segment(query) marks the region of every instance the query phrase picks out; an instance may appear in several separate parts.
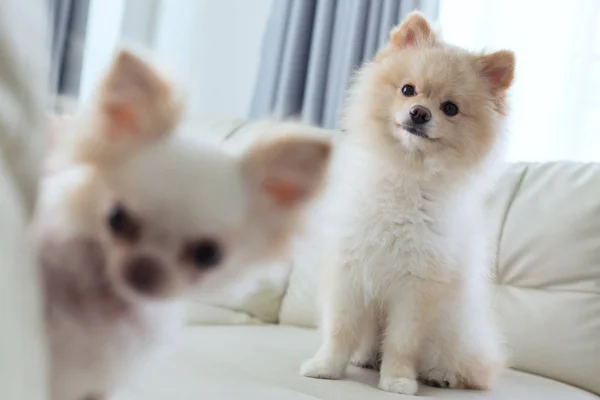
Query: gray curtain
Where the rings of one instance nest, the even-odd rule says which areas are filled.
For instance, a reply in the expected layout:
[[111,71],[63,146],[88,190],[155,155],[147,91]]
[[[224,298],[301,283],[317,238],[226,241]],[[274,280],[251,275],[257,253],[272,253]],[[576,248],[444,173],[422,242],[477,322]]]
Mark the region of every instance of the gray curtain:
[[51,53],[50,92],[57,95],[78,96],[80,81],[83,58],[83,52],[85,43],[89,4],[89,0],[49,0],[50,10],[50,18],[52,33]]
[[371,59],[388,38],[389,31],[402,20],[404,16],[412,10],[421,9],[431,20],[437,17],[438,0],[275,0],[263,43],[261,63],[256,83],[250,117],[255,118],[272,117],[276,118],[299,117],[305,122],[330,128],[336,127],[339,119],[339,112],[353,72],[363,62]]

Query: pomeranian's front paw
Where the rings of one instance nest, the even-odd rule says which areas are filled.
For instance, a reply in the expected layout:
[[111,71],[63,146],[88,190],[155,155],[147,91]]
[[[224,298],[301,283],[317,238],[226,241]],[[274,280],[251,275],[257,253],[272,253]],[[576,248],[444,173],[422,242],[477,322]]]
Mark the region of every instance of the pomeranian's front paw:
[[344,372],[346,365],[339,363],[334,360],[321,357],[315,357],[308,360],[303,363],[300,369],[300,374],[307,377],[322,379],[340,379]]
[[384,391],[402,394],[409,395],[416,395],[418,388],[418,383],[415,379],[400,377],[391,377],[381,376],[379,383],[379,388]]
[[455,373],[444,368],[433,368],[425,373],[421,373],[420,379],[423,383],[429,386],[439,388],[458,388],[460,381],[458,374]]

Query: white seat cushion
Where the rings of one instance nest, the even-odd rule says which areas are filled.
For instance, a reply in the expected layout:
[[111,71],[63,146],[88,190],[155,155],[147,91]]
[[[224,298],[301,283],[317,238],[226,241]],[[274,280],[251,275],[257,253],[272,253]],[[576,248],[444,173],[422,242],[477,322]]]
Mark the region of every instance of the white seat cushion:
[[[347,379],[340,381],[316,380],[300,376],[297,372],[302,361],[313,354],[320,340],[317,331],[309,329],[271,325],[258,326],[191,326],[186,329],[179,351],[166,363],[160,366],[116,400],[159,400],[235,399],[286,400],[305,399],[358,400],[399,399],[412,397],[387,393],[376,389],[378,374],[374,371],[349,367]],[[429,398],[456,399],[535,400],[599,400],[597,396],[577,388],[552,380],[516,371],[506,371],[494,391],[486,392],[464,391],[436,389],[422,386],[418,394]]]

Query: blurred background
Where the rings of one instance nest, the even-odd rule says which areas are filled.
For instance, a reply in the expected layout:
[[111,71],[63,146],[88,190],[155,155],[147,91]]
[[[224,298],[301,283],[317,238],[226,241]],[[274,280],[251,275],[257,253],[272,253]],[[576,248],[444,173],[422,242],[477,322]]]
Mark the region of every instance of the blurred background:
[[94,0],[50,0],[54,27],[52,88],[56,93],[85,98],[110,61],[116,47],[123,42],[139,43],[155,52],[160,59],[177,71],[177,79],[189,95],[189,112],[195,118],[258,118],[268,116],[300,115],[304,121],[332,128],[336,127],[341,104],[352,73],[364,61],[370,59],[387,38],[388,31],[413,9],[423,10],[447,41],[474,50],[510,48],[517,53],[517,80],[512,92],[512,110],[508,127],[511,133],[509,155],[510,161],[542,161],[557,160],[600,161],[600,135],[596,132],[600,121],[600,104],[596,95],[600,89],[600,2],[592,0],[553,1],[527,0],[482,1],[478,0]]

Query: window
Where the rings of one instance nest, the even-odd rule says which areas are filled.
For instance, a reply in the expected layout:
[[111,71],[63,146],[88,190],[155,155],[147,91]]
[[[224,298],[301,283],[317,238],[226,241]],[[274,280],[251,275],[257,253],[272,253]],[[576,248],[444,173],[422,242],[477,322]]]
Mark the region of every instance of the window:
[[593,0],[574,0],[567,5],[563,2],[506,0],[502,1],[456,0],[441,0],[440,18],[443,37],[450,42],[473,49],[496,49],[507,48],[515,51],[517,58],[517,72],[515,84],[511,92],[512,106],[508,126],[511,136],[509,155],[510,160],[539,161],[567,159],[585,161],[600,161],[600,96],[600,2]]

